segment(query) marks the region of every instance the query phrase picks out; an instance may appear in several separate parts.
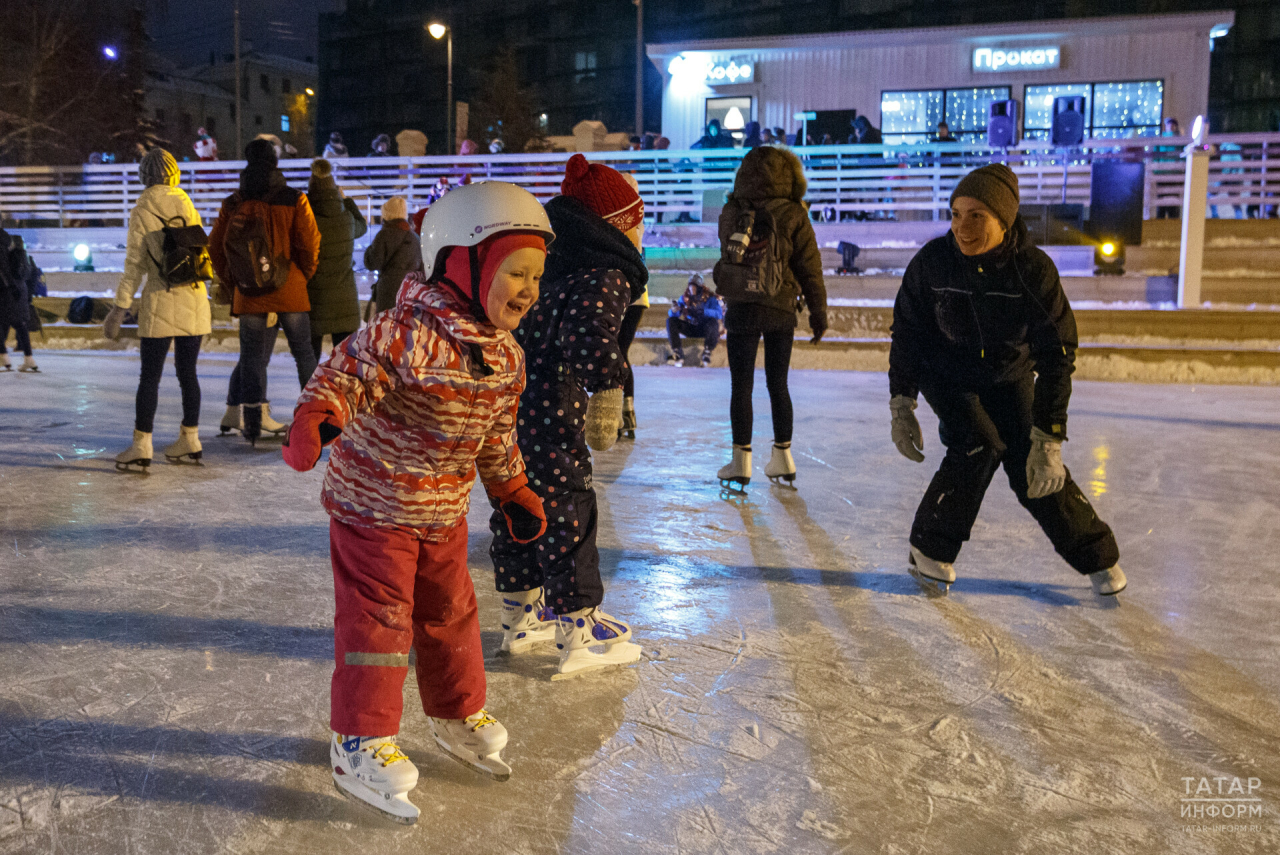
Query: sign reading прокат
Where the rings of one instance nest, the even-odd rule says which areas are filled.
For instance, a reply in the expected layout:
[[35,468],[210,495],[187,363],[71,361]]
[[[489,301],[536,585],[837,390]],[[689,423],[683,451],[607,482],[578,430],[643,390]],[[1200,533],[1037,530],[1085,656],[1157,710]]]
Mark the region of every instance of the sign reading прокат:
[[993,72],[1016,68],[1039,70],[1060,68],[1061,52],[1057,45],[1031,48],[1005,49],[981,47],[973,50],[972,64],[974,71]]

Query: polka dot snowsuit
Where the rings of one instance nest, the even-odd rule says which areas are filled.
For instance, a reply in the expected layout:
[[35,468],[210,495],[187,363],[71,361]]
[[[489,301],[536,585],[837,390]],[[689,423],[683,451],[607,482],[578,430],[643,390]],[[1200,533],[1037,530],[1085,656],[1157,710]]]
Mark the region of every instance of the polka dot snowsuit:
[[529,545],[513,541],[501,512],[495,510],[490,523],[494,538],[491,550],[498,592],[527,591],[544,584],[548,604],[558,615],[601,604],[603,596],[596,539],[597,517],[590,453],[583,434],[589,394],[622,386],[624,361],[617,340],[620,324],[631,297],[631,287],[621,271],[605,268],[577,270],[558,281],[543,281],[542,296],[514,334],[526,353],[527,382],[517,421],[517,440],[525,461],[530,486],[544,501],[549,526],[543,536]]

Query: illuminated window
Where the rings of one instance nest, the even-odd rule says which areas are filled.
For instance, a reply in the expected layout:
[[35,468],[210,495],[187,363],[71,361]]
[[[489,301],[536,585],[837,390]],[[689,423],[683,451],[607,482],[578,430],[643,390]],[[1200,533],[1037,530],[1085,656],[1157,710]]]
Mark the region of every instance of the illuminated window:
[[1024,139],[1049,140],[1051,135],[1054,102],[1057,97],[1076,96],[1085,98],[1085,135],[1089,136],[1089,124],[1090,106],[1092,102],[1092,84],[1062,84],[1058,85],[1026,86],[1024,94],[1023,114],[1024,118]]
[[290,117],[286,114],[281,114],[280,119],[280,131],[286,133],[290,132]]
[[977,142],[985,138],[990,105],[993,101],[1006,100],[1010,97],[1010,87],[1003,86],[966,89],[899,91],[882,91],[881,108],[881,131],[885,144],[909,144],[930,142],[935,138],[939,122],[946,122],[954,137],[963,142]]
[[1085,133],[1087,137],[1110,138],[1159,135],[1163,116],[1163,81],[1108,82],[1025,87],[1024,136],[1029,139],[1049,140],[1051,131],[1054,99],[1060,96],[1080,96],[1085,98]]
[[594,51],[579,51],[575,53],[575,63],[574,61],[575,74],[574,78],[576,83],[580,83],[596,76],[597,63],[597,53]]
[[719,121],[721,128],[736,140],[742,140],[745,134],[744,129],[746,123],[752,120],[753,99],[748,96],[709,98],[705,101],[705,113],[704,128],[712,119]]

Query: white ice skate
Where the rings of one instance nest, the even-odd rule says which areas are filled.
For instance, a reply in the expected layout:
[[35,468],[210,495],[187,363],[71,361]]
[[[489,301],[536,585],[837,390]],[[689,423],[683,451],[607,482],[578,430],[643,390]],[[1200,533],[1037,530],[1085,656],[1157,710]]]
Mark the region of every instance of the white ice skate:
[[175,463],[187,462],[198,463],[202,457],[202,446],[198,434],[198,427],[190,427],[184,425],[180,427],[180,435],[177,441],[164,449],[164,455],[170,462]]
[[790,449],[790,442],[783,444],[773,444],[771,459],[764,469],[767,478],[773,483],[780,486],[791,486],[794,490],[794,482],[796,478],[796,465]]
[[552,681],[570,678],[596,669],[632,664],[639,660],[642,650],[640,646],[630,642],[631,630],[627,624],[608,615],[596,607],[579,610],[559,617],[556,633],[556,644],[562,655],[557,670],[551,677]]
[[717,476],[723,490],[733,493],[745,493],[745,486],[750,483],[752,467],[752,451],[750,445],[733,445],[733,452],[732,461],[718,471]]
[[228,405],[220,423],[220,429],[219,436],[224,436],[234,432],[238,432],[242,430],[241,411],[239,405]]
[[452,757],[467,766],[498,781],[509,780],[512,769],[499,757],[508,740],[507,730],[484,709],[464,719],[457,720],[429,717],[433,735],[438,745]]
[[557,621],[556,616],[545,604],[543,589],[539,587],[527,592],[508,592],[502,594],[504,636],[499,653],[515,655],[526,652],[538,642],[549,642],[555,640]]
[[344,736],[334,732],[331,737],[330,753],[333,779],[339,792],[364,807],[370,808],[387,818],[402,824],[415,824],[421,811],[407,798],[407,793],[415,787],[418,780],[418,770],[397,746],[394,737],[372,737]]
[[1094,593],[1100,596],[1113,596],[1124,590],[1127,586],[1127,578],[1117,563],[1110,568],[1088,574]]
[[928,595],[946,595],[950,586],[955,582],[956,576],[953,564],[949,562],[940,562],[926,556],[916,547],[911,545],[909,555],[909,572],[918,582]]
[[25,356],[22,365],[18,368],[19,372],[32,373],[38,373],[40,370],[38,366],[35,362],[32,356]]
[[262,434],[270,434],[274,436],[281,436],[287,432],[288,428],[288,423],[281,423],[272,418],[271,413],[270,402],[264,402],[262,406],[261,427]]
[[7,353],[5,354],[0,354],[0,369],[10,373],[13,369],[12,364]]
[[134,472],[147,473],[153,456],[152,437],[151,433],[142,432],[135,429],[133,433],[133,441],[131,446],[117,455],[115,459],[115,466],[117,470],[124,472]]

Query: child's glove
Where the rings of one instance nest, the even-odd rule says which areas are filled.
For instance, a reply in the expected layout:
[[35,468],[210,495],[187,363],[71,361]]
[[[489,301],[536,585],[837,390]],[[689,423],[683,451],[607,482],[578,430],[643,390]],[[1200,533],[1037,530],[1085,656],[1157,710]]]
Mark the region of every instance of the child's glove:
[[337,416],[318,402],[308,402],[301,405],[296,409],[282,448],[282,452],[285,462],[298,472],[308,471],[313,468],[319,460],[323,447],[341,435],[342,428],[337,423]]
[[922,453],[923,445],[923,437],[920,425],[913,412],[917,405],[916,400],[905,396],[899,395],[891,398],[890,402],[892,417],[891,438],[901,455],[918,463],[925,459]]
[[617,442],[617,434],[622,421],[623,389],[617,388],[598,392],[590,396],[585,417],[585,439],[591,449],[601,451],[610,449]]
[[490,495],[504,515],[511,536],[518,543],[528,543],[540,538],[547,528],[547,522],[542,499],[527,486],[527,476],[522,474],[510,480],[489,488]]
[[1028,499],[1037,499],[1057,493],[1065,487],[1066,471],[1061,458],[1061,450],[1062,440],[1054,437],[1034,426],[1031,431],[1031,448],[1026,465],[1026,474],[1028,482]]

